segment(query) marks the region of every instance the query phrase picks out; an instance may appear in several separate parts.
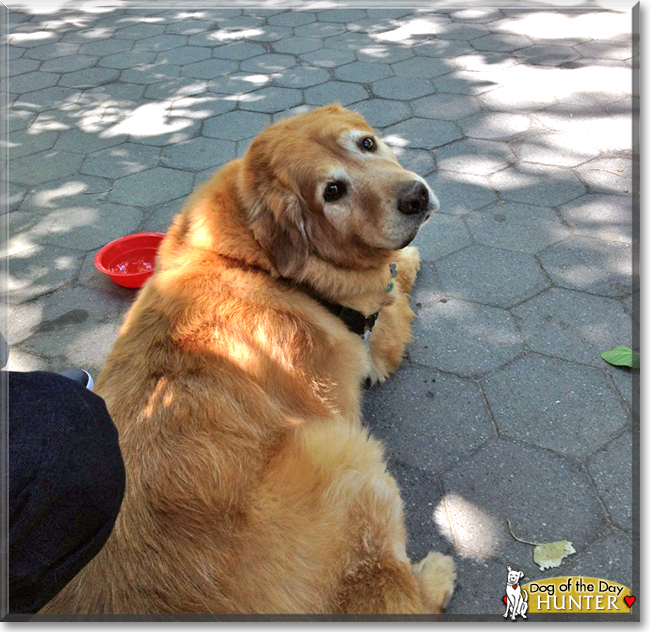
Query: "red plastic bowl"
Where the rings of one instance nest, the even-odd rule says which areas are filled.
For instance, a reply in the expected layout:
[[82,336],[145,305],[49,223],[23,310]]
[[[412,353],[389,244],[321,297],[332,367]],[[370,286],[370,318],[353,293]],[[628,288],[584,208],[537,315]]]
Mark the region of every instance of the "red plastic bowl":
[[165,235],[161,233],[138,233],[119,238],[102,247],[95,256],[94,263],[96,268],[101,272],[107,275],[118,285],[130,288],[141,288],[147,279],[153,274],[156,254],[161,241]]

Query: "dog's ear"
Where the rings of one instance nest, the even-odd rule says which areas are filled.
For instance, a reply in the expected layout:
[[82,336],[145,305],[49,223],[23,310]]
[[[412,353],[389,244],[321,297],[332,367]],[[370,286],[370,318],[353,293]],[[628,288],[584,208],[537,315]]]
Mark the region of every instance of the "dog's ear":
[[259,201],[252,213],[253,218],[250,226],[256,239],[269,257],[281,276],[290,278],[296,276],[302,269],[306,263],[309,252],[307,238],[302,210],[299,200],[292,194],[274,188],[267,192],[263,199]]
[[510,566],[507,566],[508,573],[509,572],[513,571],[512,570]]
[[521,571],[519,573],[520,578],[524,577],[524,573],[525,572]]

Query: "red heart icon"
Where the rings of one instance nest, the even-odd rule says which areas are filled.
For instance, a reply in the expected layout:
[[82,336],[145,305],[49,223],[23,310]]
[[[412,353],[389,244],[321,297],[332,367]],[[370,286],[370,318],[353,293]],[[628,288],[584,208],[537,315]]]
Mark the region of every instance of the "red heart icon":
[[625,595],[624,600],[628,606],[629,607],[631,608],[636,599],[636,597],[631,595],[630,596],[626,596]]

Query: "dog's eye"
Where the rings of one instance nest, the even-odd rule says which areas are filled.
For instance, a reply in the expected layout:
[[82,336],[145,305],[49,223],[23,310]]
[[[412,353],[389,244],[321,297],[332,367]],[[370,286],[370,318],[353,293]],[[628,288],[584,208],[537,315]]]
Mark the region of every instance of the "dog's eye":
[[332,182],[326,185],[323,196],[326,202],[332,202],[337,200],[341,198],[346,192],[347,188],[345,183],[340,181],[335,181],[337,182]]
[[375,151],[376,147],[376,140],[372,137],[368,136],[364,137],[360,140],[360,147],[367,151]]

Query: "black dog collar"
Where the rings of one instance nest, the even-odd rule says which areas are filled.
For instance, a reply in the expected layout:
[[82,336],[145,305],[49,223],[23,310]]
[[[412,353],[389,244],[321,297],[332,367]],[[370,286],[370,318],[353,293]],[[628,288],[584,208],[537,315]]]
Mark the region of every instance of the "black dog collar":
[[379,311],[367,316],[354,309],[331,303],[319,297],[314,297],[319,303],[344,323],[350,331],[361,336],[372,330],[379,315]]
[[[360,336],[370,332],[373,328],[379,315],[379,311],[367,316],[357,310],[334,303],[328,301],[317,294],[310,288],[300,285],[301,289],[311,296],[315,300],[343,322],[350,331]],[[389,267],[391,272],[391,279],[385,291],[388,293],[393,290],[394,284],[393,280],[397,274],[396,263],[391,263]]]

